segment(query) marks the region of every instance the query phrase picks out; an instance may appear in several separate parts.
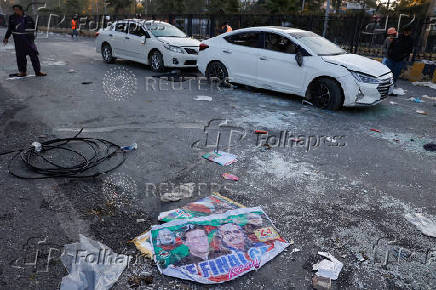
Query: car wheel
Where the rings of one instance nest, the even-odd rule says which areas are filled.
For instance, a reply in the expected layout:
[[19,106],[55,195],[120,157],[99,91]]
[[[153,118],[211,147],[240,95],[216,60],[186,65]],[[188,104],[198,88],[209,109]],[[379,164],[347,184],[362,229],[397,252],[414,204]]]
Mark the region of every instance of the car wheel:
[[152,71],[157,72],[162,72],[164,69],[164,63],[162,54],[158,51],[155,51],[151,54],[150,59],[150,63]]
[[110,45],[108,44],[104,44],[101,51],[104,62],[108,63],[109,64],[114,63],[115,59],[112,55],[112,49]]
[[342,91],[338,83],[331,79],[323,78],[316,81],[310,85],[309,94],[308,98],[312,101],[314,105],[322,109],[337,110],[342,106]]
[[228,74],[228,73],[227,69],[225,65],[218,61],[214,61],[210,63],[209,63],[206,70],[206,76],[208,79],[215,78],[219,80],[221,82],[227,82]]

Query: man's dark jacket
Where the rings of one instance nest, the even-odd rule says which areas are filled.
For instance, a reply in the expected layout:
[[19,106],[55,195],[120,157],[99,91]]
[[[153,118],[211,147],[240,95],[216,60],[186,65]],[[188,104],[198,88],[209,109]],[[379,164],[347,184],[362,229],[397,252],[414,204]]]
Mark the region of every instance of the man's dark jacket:
[[35,37],[34,36],[35,23],[31,17],[27,15],[19,16],[14,14],[9,17],[9,22],[8,29],[4,38],[8,39],[12,34],[14,38],[15,45],[17,50],[24,50],[25,54],[29,50],[33,50],[37,52],[36,45],[35,47],[34,41]]
[[394,61],[402,61],[408,58],[410,54],[413,50],[413,41],[412,37],[408,36],[401,35],[398,39],[394,39],[394,40],[389,47],[388,54],[388,58]]

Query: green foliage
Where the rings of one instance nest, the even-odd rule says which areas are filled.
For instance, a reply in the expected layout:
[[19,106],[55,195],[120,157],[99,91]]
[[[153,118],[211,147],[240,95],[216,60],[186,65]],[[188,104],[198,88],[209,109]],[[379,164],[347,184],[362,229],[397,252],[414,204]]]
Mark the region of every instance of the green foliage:
[[273,14],[286,14],[293,13],[297,11],[299,6],[300,6],[300,1],[294,0],[266,0],[264,6],[267,10],[269,12]]

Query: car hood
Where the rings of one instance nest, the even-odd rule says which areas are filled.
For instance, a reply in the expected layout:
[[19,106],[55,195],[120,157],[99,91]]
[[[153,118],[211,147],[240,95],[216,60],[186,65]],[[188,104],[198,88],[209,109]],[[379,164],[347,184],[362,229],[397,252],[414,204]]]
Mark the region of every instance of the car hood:
[[187,38],[171,37],[158,37],[159,40],[163,42],[167,43],[171,45],[182,47],[198,47],[200,43],[201,42],[195,39],[186,37]]
[[327,56],[322,56],[322,59],[327,62],[343,66],[350,70],[360,72],[376,77],[378,77],[387,73],[391,71],[389,68],[381,63],[375,60],[369,59],[369,58],[354,54],[341,54],[343,55]]

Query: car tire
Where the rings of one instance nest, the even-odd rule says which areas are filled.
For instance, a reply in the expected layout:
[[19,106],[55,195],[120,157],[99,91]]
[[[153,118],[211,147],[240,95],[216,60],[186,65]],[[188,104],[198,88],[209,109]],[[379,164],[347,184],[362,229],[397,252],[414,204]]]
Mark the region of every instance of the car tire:
[[157,72],[163,72],[164,70],[164,63],[162,54],[158,51],[154,51],[150,56],[149,62],[151,66],[152,71]]
[[102,57],[105,63],[111,64],[115,62],[116,58],[113,57],[112,53],[112,49],[110,45],[106,43],[102,46],[101,55],[102,53]]
[[209,80],[213,78],[217,78],[220,82],[224,82],[227,83],[228,75],[228,71],[225,65],[222,63],[218,61],[212,61],[207,66],[205,74],[208,79]]
[[326,78],[322,78],[317,80],[310,85],[308,99],[316,106],[322,109],[337,110],[341,108],[343,103],[342,90],[339,84],[334,80]]

